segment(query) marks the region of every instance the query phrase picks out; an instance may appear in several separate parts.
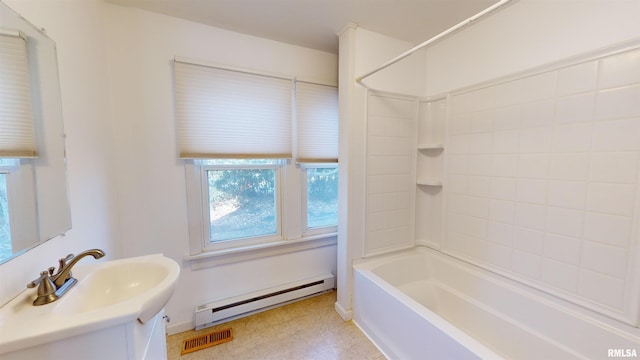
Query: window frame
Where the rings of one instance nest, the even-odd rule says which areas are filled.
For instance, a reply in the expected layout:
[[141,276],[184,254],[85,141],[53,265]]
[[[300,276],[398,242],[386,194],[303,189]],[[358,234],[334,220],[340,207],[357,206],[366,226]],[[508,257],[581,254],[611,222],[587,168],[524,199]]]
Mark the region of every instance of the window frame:
[[[289,160],[281,159],[276,175],[277,196],[280,201],[278,226],[280,230],[279,236],[270,236],[222,241],[214,244],[209,243],[208,184],[206,172],[211,166],[202,164],[207,160],[197,159],[185,160],[185,171],[189,233],[189,253],[184,259],[194,261],[214,257],[212,261],[194,263],[195,268],[231,262],[241,259],[248,259],[337,244],[337,227],[329,227],[315,228],[305,232],[307,210],[302,208],[303,198],[306,198],[306,167],[323,166],[319,164],[296,164]],[[337,166],[337,164],[326,164],[330,166]],[[215,169],[222,169],[219,164]]]
[[338,169],[339,163],[304,163],[300,164],[301,174],[301,191],[302,205],[301,203],[302,211],[302,236],[304,237],[327,233],[333,233],[337,232],[337,225],[311,228],[308,225],[308,169],[331,168]]

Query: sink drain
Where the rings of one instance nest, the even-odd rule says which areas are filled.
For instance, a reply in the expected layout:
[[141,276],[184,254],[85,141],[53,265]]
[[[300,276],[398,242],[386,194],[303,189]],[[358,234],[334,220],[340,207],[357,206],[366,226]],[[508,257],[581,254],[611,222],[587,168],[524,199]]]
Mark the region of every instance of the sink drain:
[[193,352],[210,347],[224,343],[233,340],[232,328],[228,328],[220,330],[201,335],[184,340],[182,344],[181,355],[187,354]]

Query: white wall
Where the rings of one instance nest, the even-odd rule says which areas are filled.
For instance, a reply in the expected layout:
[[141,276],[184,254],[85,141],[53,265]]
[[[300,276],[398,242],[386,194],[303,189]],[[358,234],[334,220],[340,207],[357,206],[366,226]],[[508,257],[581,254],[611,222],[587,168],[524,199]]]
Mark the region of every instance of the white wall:
[[[418,51],[412,55],[364,79],[363,83],[367,86],[376,89],[403,94],[420,96],[424,94],[426,90],[424,79],[427,70],[423,66],[425,59],[425,51]],[[355,33],[355,48],[356,54],[354,68],[357,77],[377,68],[381,65],[412,48],[415,44],[393,38],[358,27]]]
[[434,95],[510,74],[627,41],[640,36],[640,2],[633,0],[518,0],[505,8],[462,30],[429,48],[427,52],[427,95]]
[[176,56],[196,59],[224,65],[335,83],[337,79],[337,58],[334,54],[298,47],[206,26],[175,18],[131,8],[105,4],[108,35],[108,56],[113,114],[111,121],[114,141],[112,151],[116,160],[115,171],[117,178],[119,227],[117,232],[123,247],[123,256],[134,256],[152,253],[163,253],[182,264],[182,271],[177,289],[167,307],[172,323],[181,330],[190,327],[195,306],[325,273],[335,273],[336,252],[333,246],[248,261],[192,270],[190,261],[183,261],[183,257],[189,254],[189,242],[184,163],[177,155],[174,107],[172,59]]
[[[340,211],[338,257],[338,301],[335,307],[344,319],[351,318],[352,274],[352,262],[365,256],[367,245],[365,241],[365,229],[367,137],[367,102],[366,89],[355,82],[355,78],[373,69],[412,47],[411,43],[395,39],[355,26],[349,26],[340,35],[340,85],[340,192],[349,194],[340,198]],[[425,93],[424,73],[425,53],[420,52],[364,80],[364,84],[370,88],[406,94],[420,95]]]
[[[349,188],[349,196],[351,200],[358,199],[354,205],[364,206],[366,176],[367,128],[367,98],[365,94],[365,88],[353,82],[356,77],[374,69],[403,52],[413,47],[411,43],[399,40],[361,28],[354,28],[352,37],[354,38],[352,48],[348,50],[352,52],[353,70],[341,84],[341,90],[347,86],[353,87],[351,96],[349,100],[351,108],[348,118],[340,120],[349,122],[347,137],[347,149],[349,153],[348,159],[352,165],[349,169],[350,181],[357,185]],[[424,75],[425,52],[419,51],[411,56],[365,79],[363,83],[373,91],[378,90],[415,96],[422,96],[426,90]],[[364,233],[356,233],[349,240],[352,245],[354,259],[364,257],[368,247],[365,243]],[[349,221],[360,218],[364,221],[364,208],[352,208]],[[349,225],[356,227],[357,223]]]
[[37,277],[40,271],[57,264],[57,260],[69,253],[77,253],[90,248],[100,248],[106,251],[108,258],[120,258],[120,250],[115,238],[114,191],[110,152],[109,126],[110,112],[107,82],[107,67],[104,42],[103,13],[103,4],[101,0],[63,1],[37,0],[26,1],[16,0],[5,0],[6,4],[36,26],[46,29],[47,33],[57,44],[66,144],[69,190],[72,221],[72,228],[65,236],[56,238],[7,263],[0,266],[0,305],[24,289],[26,284]]
[[191,327],[193,306],[328,272],[335,273],[336,261],[335,245],[327,247],[195,270],[182,258],[189,253],[184,164],[176,157],[172,59],[176,56],[199,59],[237,67],[290,75],[331,83],[337,81],[337,56],[331,54],[231,32],[135,9],[106,4],[101,0],[6,0],[7,4],[38,26],[46,28],[50,37],[57,41],[65,125],[73,229],[64,237],[59,237],[0,267],[0,300],[8,300],[24,289],[25,284],[64,255],[95,247],[104,249],[110,259],[156,253],[164,253],[182,265],[182,274],[175,294],[167,307],[173,323]]

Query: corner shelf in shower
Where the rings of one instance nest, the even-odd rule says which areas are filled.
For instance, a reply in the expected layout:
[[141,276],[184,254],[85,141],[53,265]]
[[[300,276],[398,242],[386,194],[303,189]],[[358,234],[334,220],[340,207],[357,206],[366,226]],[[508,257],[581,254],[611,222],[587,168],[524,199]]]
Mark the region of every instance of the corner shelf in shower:
[[415,218],[415,243],[430,246],[436,248],[440,247],[442,242],[442,220],[444,165],[446,116],[447,97],[441,97],[433,99],[427,99],[419,102],[416,159]]
[[438,179],[433,179],[421,178],[416,180],[417,185],[427,186],[438,187],[442,187],[443,185],[442,180]]
[[418,150],[443,150],[444,148],[444,144],[442,143],[423,143],[417,145]]

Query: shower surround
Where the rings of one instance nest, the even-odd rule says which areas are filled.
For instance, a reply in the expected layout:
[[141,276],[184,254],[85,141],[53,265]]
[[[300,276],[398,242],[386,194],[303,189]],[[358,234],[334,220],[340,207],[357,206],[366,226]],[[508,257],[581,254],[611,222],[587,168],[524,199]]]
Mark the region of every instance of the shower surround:
[[638,325],[638,278],[637,234],[640,140],[640,49],[625,49],[619,52],[585,60],[455,93],[451,95],[447,155],[447,173],[444,249],[454,255],[575,303],[633,325]]
[[[627,349],[640,351],[640,339],[637,327],[639,303],[638,236],[640,136],[640,46],[636,43],[568,60],[426,99],[369,90],[367,98],[367,140],[366,205],[364,257],[371,257],[420,245],[431,247],[451,257],[448,261],[474,265],[513,284],[554,299],[563,312],[586,317],[585,323],[613,321],[620,341],[600,342],[597,357],[607,357],[606,350],[624,343]],[[380,325],[366,326],[367,318],[376,314],[360,315],[376,305],[366,306],[361,300],[367,297],[362,272],[355,266],[354,317],[375,341],[392,334],[380,332]],[[458,283],[423,274],[435,287],[423,291],[441,300],[443,292],[433,290],[459,287]],[[588,344],[574,343],[546,353],[588,356]],[[511,354],[494,343],[485,343],[484,337],[470,335],[496,353]],[[383,278],[391,287],[374,282],[373,287],[397,293],[398,284]],[[405,280],[416,276],[417,267],[403,272]],[[547,325],[565,326],[554,322],[557,316],[546,316]],[[469,281],[468,286],[490,285],[481,281]],[[463,330],[473,327],[471,323],[454,325]],[[411,292],[400,286],[401,298]],[[524,300],[514,305],[530,308]],[[435,311],[435,319],[448,316]],[[469,322],[478,317],[469,311]],[[571,325],[577,332],[589,330]],[[526,328],[534,325],[526,322],[519,324]],[[502,293],[495,288],[494,297]]]

